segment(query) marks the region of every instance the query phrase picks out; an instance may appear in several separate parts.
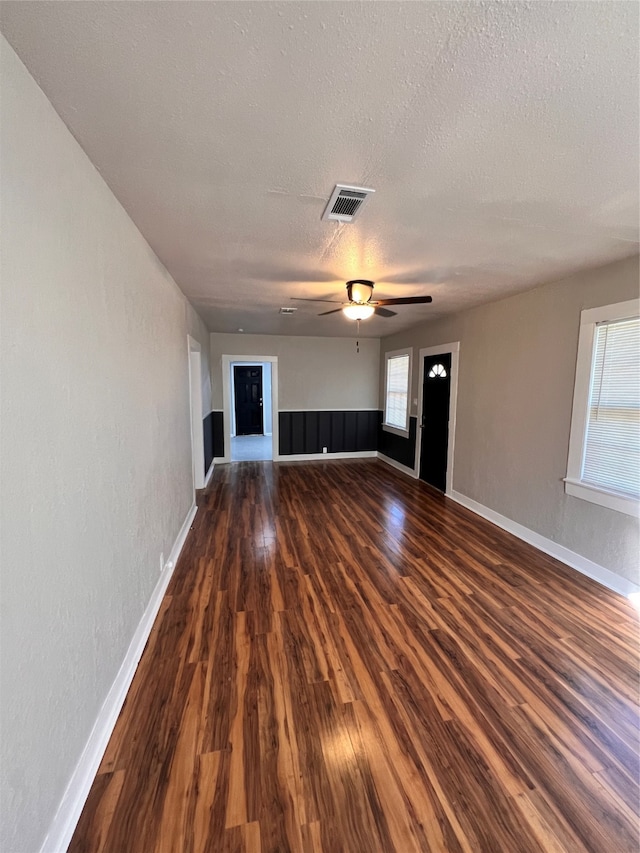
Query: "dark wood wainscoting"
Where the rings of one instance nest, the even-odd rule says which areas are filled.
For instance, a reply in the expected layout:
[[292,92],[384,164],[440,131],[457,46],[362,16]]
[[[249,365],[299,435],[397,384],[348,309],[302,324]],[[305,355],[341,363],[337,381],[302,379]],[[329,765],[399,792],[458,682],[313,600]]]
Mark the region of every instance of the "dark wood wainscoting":
[[378,431],[378,451],[393,460],[413,470],[415,463],[415,455],[417,424],[417,417],[410,417],[409,437],[406,438],[387,431],[382,428],[382,411],[380,414],[380,423]]
[[328,453],[364,451],[376,451],[378,424],[382,414],[376,410],[366,411],[303,411],[279,413],[279,455],[306,454],[322,454],[324,447],[328,447]]
[[214,441],[213,418],[214,413],[210,412],[203,420],[204,450],[204,470],[206,476],[214,457]]
[[210,412],[213,458],[223,458],[225,450],[224,445],[223,411],[215,411]]

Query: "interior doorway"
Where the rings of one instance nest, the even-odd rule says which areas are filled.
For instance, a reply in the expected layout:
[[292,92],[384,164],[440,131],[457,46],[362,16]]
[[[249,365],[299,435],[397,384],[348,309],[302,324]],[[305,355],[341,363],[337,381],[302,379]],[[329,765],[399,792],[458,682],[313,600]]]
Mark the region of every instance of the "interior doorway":
[[277,459],[278,437],[277,390],[277,356],[236,356],[222,355],[223,383],[223,420],[225,455],[222,462],[264,461]]
[[263,406],[263,392],[262,365],[248,366],[234,365],[234,402],[236,429],[236,436],[259,435],[264,435]]
[[420,350],[419,389],[418,412],[419,417],[415,469],[418,477],[441,492],[450,493],[453,487],[453,452],[454,448],[459,342]]

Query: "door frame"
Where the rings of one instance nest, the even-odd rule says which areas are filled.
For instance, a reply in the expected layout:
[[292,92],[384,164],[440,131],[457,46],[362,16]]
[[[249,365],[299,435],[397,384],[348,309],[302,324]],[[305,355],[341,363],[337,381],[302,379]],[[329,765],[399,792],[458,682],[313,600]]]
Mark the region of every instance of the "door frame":
[[248,364],[232,362],[230,369],[230,381],[231,385],[230,390],[231,400],[232,404],[231,409],[231,431],[235,437],[238,435],[237,419],[237,395],[236,374],[237,368],[260,368],[260,374],[261,406],[261,418],[262,428],[261,432],[254,435],[265,436],[265,422],[263,398],[264,392],[264,364]]
[[187,335],[188,346],[190,431],[191,435],[192,463],[192,472],[194,491],[204,488],[205,482],[204,459],[204,445],[202,391],[202,373],[201,369],[202,351],[201,345],[191,335]]
[[231,367],[232,363],[245,362],[252,364],[270,362],[271,366],[271,400],[272,422],[272,458],[276,462],[279,456],[278,392],[278,356],[257,355],[253,354],[247,355],[242,354],[236,355],[223,354],[221,358],[222,366],[223,411],[224,457],[217,461],[221,463],[231,463]]
[[[272,432],[273,420],[271,408],[271,393],[268,397],[264,397],[263,420],[264,435],[271,438]],[[272,363],[256,362],[247,363],[233,360],[231,363],[231,368],[238,366],[261,366],[263,375],[263,393],[264,395],[265,375],[268,371],[268,382],[271,383]],[[235,413],[232,405],[230,412],[231,422],[230,421],[231,436],[235,437],[237,433],[235,421]],[[230,388],[231,400],[235,401],[235,387],[234,374],[232,369],[230,369]],[[267,420],[272,428],[266,431]]]
[[445,495],[450,496],[453,490],[454,447],[455,443],[459,357],[460,341],[419,349],[418,396],[416,443],[414,465],[414,475],[418,480],[420,475],[420,458],[422,443],[422,429],[421,425],[423,405],[424,357],[440,354],[451,354],[450,396],[449,401],[449,427],[447,451],[447,463]]

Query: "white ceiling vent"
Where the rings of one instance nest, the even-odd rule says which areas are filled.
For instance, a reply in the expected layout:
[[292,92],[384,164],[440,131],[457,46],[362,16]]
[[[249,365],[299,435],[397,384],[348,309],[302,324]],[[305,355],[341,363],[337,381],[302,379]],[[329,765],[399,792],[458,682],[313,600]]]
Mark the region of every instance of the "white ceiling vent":
[[372,189],[354,186],[337,184],[331,196],[322,216],[322,220],[334,220],[342,222],[353,222],[356,218],[370,195],[376,191]]
[[279,311],[280,315],[287,315],[285,316],[293,315],[297,309],[298,308],[288,307],[281,307]]

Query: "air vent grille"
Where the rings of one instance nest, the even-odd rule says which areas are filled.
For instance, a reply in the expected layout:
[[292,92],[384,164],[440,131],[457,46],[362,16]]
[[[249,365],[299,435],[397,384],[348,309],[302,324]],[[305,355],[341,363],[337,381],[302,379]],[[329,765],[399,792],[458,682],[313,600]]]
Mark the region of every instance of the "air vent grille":
[[344,222],[353,222],[370,195],[375,192],[373,189],[337,184],[324,211],[322,218],[324,220],[332,220]]
[[296,308],[288,307],[281,307],[279,313],[282,315],[293,315],[297,309]]
[[356,212],[366,197],[364,193],[350,193],[344,192],[339,194],[331,210],[331,214],[335,214],[353,217]]

